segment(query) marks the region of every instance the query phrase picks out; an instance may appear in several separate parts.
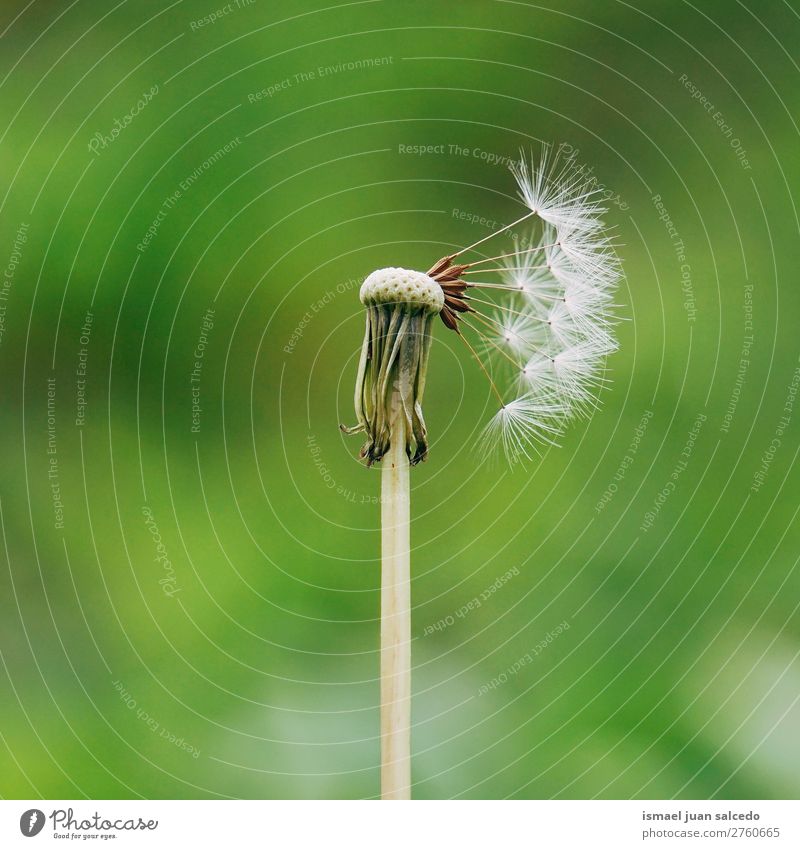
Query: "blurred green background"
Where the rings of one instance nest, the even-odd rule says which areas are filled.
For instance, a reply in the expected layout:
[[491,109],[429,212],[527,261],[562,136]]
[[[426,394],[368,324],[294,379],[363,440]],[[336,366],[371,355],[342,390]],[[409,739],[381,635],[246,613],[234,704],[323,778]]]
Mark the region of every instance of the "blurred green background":
[[[352,390],[364,319],[356,288],[369,270],[390,264],[419,268],[490,231],[472,216],[505,223],[521,212],[502,158],[547,142],[571,145],[605,190],[627,277],[618,298],[624,320],[600,410],[524,471],[483,464],[470,448],[493,407],[488,386],[454,338],[437,326],[425,411],[433,443],[429,462],[413,471],[414,796],[418,797],[797,798],[800,778],[798,507],[798,240],[800,7],[797,2],[475,2],[178,2],[64,3],[8,0],[0,13],[2,361],[0,791],[3,797],[374,797],[378,792],[378,481],[336,425],[352,421]],[[456,612],[497,583],[466,616]]]

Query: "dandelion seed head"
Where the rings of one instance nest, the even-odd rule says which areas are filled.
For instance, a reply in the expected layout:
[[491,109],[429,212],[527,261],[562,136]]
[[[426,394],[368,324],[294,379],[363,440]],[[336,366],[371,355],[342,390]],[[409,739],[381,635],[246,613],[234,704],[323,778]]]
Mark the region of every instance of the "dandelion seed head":
[[521,288],[523,306],[516,320],[525,322],[526,316],[545,333],[531,336],[531,344],[517,351],[526,357],[509,390],[523,393],[520,398],[501,407],[482,434],[482,448],[497,448],[510,459],[525,459],[542,440],[552,441],[571,418],[584,417],[597,407],[597,395],[604,385],[605,358],[617,348],[613,335],[613,295],[622,273],[613,245],[602,227],[602,209],[591,179],[572,159],[562,159],[547,146],[538,164],[523,158],[512,167],[523,203],[533,212],[541,235],[529,241],[531,249],[512,254],[499,269],[502,279],[510,288],[505,301],[520,300],[512,290],[514,283]]
[[[357,429],[368,433],[367,460],[378,461],[387,444],[382,406],[392,385],[393,369],[399,369],[400,384],[409,391],[403,402],[412,424],[414,460],[423,459],[428,446],[420,405],[429,348],[428,326],[437,312],[447,328],[455,332],[478,362],[498,402],[498,410],[481,433],[478,443],[483,454],[499,451],[511,462],[532,458],[543,445],[554,444],[571,418],[587,417],[597,408],[597,396],[606,385],[605,358],[616,350],[614,293],[623,274],[613,243],[604,227],[596,180],[571,157],[563,157],[546,145],[538,163],[522,157],[511,169],[528,214],[458,252],[441,258],[425,273],[399,268],[383,268],[368,275],[361,289],[361,300],[369,309],[356,398]],[[516,236],[513,251],[470,260],[468,252],[525,220],[529,229],[522,241]],[[405,376],[406,363],[417,363],[416,377]],[[423,319],[428,323],[421,331],[404,322]],[[399,320],[397,310],[415,318]],[[392,308],[394,318],[380,311]],[[466,337],[477,334],[475,345]]]

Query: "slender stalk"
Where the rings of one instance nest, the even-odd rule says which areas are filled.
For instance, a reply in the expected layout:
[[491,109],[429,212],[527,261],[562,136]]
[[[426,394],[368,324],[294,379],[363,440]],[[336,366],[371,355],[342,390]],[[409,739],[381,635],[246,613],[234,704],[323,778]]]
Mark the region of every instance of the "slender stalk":
[[544,245],[530,246],[521,250],[507,253],[470,262],[470,266],[476,266],[487,262],[499,260],[522,254],[527,254],[548,248],[556,247],[559,243],[553,243],[548,245]]
[[[486,377],[492,390],[500,403],[501,408],[505,408],[505,403],[502,396],[491,377],[486,367],[474,348],[462,333],[457,334],[467,347],[475,360],[478,364]],[[477,329],[470,326],[471,329],[475,330],[479,336],[484,337]]]
[[530,211],[518,219],[491,233],[477,241],[453,254],[452,257],[456,257],[470,250],[472,250],[489,239],[504,232],[537,213],[534,211]]
[[381,795],[382,799],[410,799],[410,706],[411,702],[410,627],[411,612],[410,597],[410,506],[409,461],[406,452],[405,418],[402,412],[400,394],[395,386],[390,403],[390,448],[382,460],[381,485],[382,563],[381,576]]
[[495,273],[493,272],[504,273],[510,271],[529,271],[549,268],[550,266],[546,264],[541,264],[539,265],[509,266],[503,266],[491,268],[481,269],[466,270],[462,272],[462,276],[470,274]]

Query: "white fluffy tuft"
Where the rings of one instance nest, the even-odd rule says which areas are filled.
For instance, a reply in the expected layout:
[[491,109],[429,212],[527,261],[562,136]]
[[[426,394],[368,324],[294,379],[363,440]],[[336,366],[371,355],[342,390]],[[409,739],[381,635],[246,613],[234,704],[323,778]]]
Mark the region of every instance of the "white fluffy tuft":
[[511,352],[521,366],[512,372],[511,387],[519,395],[500,409],[483,431],[480,440],[481,450],[500,449],[511,462],[531,457],[540,444],[552,444],[570,418],[585,416],[597,408],[597,395],[604,384],[605,358],[616,349],[613,295],[623,274],[613,246],[603,230],[602,213],[593,180],[571,158],[563,158],[546,147],[538,164],[529,163],[524,157],[511,168],[517,181],[520,197],[533,214],[534,227],[530,239],[515,247],[498,268],[502,282],[500,287],[483,284],[495,297],[493,348]]
[[500,449],[511,464],[523,459],[532,459],[538,444],[556,444],[555,440],[561,431],[561,420],[563,413],[556,403],[545,401],[531,394],[525,394],[504,405],[487,424],[480,436],[478,446],[480,453],[488,455]]

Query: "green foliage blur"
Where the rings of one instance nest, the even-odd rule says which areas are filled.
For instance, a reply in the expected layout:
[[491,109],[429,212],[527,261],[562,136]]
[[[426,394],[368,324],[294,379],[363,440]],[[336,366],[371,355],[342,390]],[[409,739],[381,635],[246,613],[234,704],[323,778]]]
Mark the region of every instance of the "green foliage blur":
[[800,779],[798,508],[798,244],[800,8],[797,3],[551,2],[295,2],[69,4],[8,0],[0,13],[0,206],[1,530],[0,794],[7,798],[358,798],[378,795],[379,472],[358,462],[359,439],[339,433],[338,423],[352,424],[352,390],[364,323],[357,287],[369,271],[390,264],[420,269],[522,214],[506,161],[545,142],[568,145],[597,178],[625,267],[619,340],[598,411],[524,469],[484,461],[471,448],[493,408],[488,385],[455,336],[437,325],[425,409],[432,442],[430,461],[413,471],[414,796],[418,798],[796,798]]

